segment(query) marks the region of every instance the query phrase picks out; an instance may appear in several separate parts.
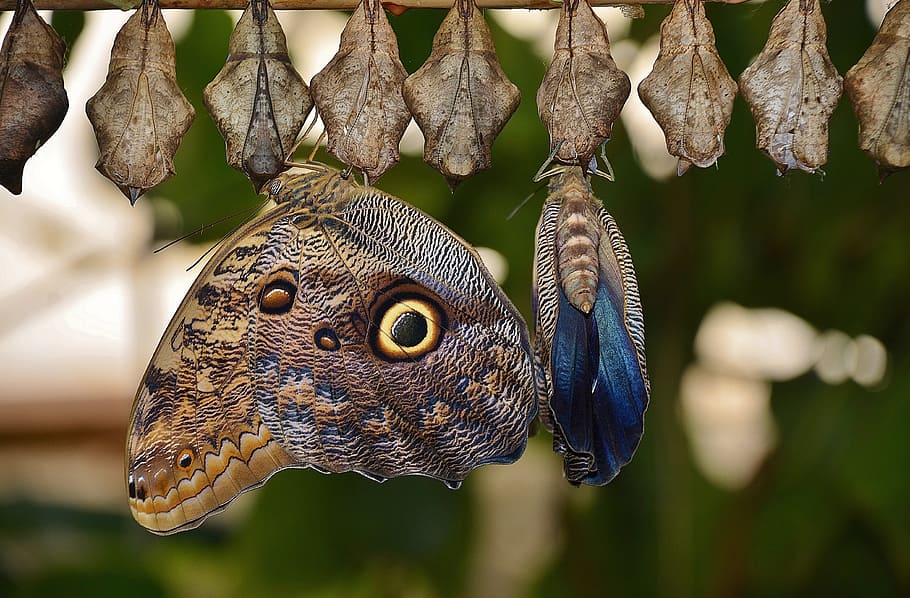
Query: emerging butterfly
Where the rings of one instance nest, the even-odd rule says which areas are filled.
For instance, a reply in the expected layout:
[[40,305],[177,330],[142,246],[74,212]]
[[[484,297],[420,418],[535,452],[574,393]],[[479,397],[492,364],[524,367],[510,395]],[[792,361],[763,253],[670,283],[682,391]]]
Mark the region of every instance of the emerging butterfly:
[[151,531],[164,534],[192,528],[246,490],[257,487],[280,469],[310,467],[324,473],[355,471],[377,481],[410,473],[435,477],[455,489],[472,469],[485,464],[514,462],[522,453],[538,406],[526,324],[465,241],[424,213],[376,189],[360,187],[330,167],[313,163],[280,175],[267,186],[277,206],[228,238],[192,286],[165,333],[142,380],[132,410],[126,461],[129,502],[134,518]]
[[554,450],[564,456],[565,477],[574,484],[602,485],[608,483],[633,456],[643,433],[643,419],[650,393],[645,357],[643,319],[633,265],[621,232],[593,192],[584,170],[578,166],[559,166],[549,184],[549,193],[537,228],[535,261],[534,306],[536,321],[535,358],[541,401],[541,421],[554,433]]

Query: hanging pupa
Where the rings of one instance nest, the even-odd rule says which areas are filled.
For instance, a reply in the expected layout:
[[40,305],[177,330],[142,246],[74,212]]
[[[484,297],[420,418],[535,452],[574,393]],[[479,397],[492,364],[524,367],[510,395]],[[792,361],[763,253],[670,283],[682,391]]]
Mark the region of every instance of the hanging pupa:
[[680,176],[693,165],[703,168],[713,165],[724,152],[724,132],[731,118],[737,85],[728,72],[716,50],[713,29],[705,14],[702,0],[676,0],[670,13],[661,25],[660,51],[650,74],[640,83],[638,90],[641,100],[651,112],[665,133],[668,152],[679,159],[677,169]]
[[397,41],[379,0],[363,0],[352,14],[341,35],[339,50],[328,64],[311,80],[311,94],[327,131],[327,150],[348,166],[363,172],[368,182],[373,182],[399,161],[399,143],[411,118],[410,114],[402,96],[402,86],[407,74],[399,58]]
[[899,0],[888,12],[872,44],[854,67],[845,74],[845,86],[859,121],[859,146],[876,162],[881,180],[896,171],[910,166],[910,0]]
[[109,69],[105,83],[86,105],[86,113],[94,128],[100,151],[96,168],[119,187],[132,204],[148,189],[173,176],[173,158],[184,135],[189,128],[195,115],[194,108],[184,96],[176,80],[174,44],[156,0],[145,0],[118,32],[114,41]]
[[610,53],[610,46],[606,27],[593,11],[588,0],[564,0],[556,32],[553,59],[537,92],[538,115],[549,131],[551,156],[558,162],[587,167],[598,148],[610,138],[613,125],[630,93],[631,87],[629,77],[617,67]]
[[740,88],[756,122],[756,146],[772,159],[781,174],[794,167],[811,173],[828,161],[828,122],[842,93],[842,78],[831,61],[826,46],[826,27],[819,0],[790,0],[773,19],[767,43],[761,52],[741,75],[739,81]]
[[228,163],[245,173],[258,191],[264,183],[286,168],[284,163],[313,105],[308,88],[291,63],[284,32],[268,0],[251,0],[230,37],[228,60],[213,81],[206,86],[203,95],[204,102],[225,140]]
[[64,88],[62,73],[66,48],[63,40],[37,13],[31,0],[18,0],[13,18],[0,50],[0,183],[15,195],[21,194],[24,164],[58,129],[68,109],[68,99]]
[[537,228],[534,267],[533,304],[535,308],[535,358],[541,419],[554,436],[554,450],[563,455],[566,479],[573,484],[603,485],[609,482],[632,457],[642,437],[644,414],[649,401],[650,386],[646,368],[643,318],[635,274],[626,244],[617,226],[593,192],[584,167],[564,166],[549,182],[549,193]]
[[452,187],[491,164],[491,147],[496,137],[519,105],[520,92],[504,73],[498,61],[490,32],[481,12],[473,0],[456,0],[434,37],[431,54],[421,68],[407,78],[404,84],[403,98],[425,136],[424,161],[442,173]]

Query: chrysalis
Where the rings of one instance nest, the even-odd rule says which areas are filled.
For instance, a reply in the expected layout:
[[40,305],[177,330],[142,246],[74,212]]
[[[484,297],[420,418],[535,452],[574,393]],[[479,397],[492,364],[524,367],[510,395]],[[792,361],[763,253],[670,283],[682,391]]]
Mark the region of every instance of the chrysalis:
[[397,41],[379,0],[363,0],[351,16],[341,35],[339,50],[329,63],[311,81],[312,95],[327,132],[327,149],[344,163],[363,172],[369,182],[375,181],[399,161],[399,143],[411,117],[402,95],[402,86],[407,74],[399,58]]
[[114,41],[108,75],[104,84],[86,104],[86,112],[93,126],[100,150],[100,156],[96,168],[117,185],[133,204],[148,189],[173,176],[173,158],[183,136],[189,128],[195,115],[194,109],[182,93],[176,79],[174,44],[156,0],[145,0],[118,33]]
[[285,168],[284,163],[312,107],[308,88],[291,63],[284,32],[268,0],[251,0],[230,37],[228,60],[213,81],[206,86],[203,95],[204,101],[225,140],[229,165],[245,172],[257,190]]
[[860,147],[876,162],[882,180],[893,172],[910,166],[910,0],[900,0],[886,15],[881,27],[872,44],[856,65],[846,73],[845,86],[853,104],[859,123],[859,135]]
[[62,71],[64,64],[65,44],[53,28],[41,19],[30,0],[18,0],[13,18],[0,50],[0,183],[14,194],[21,194],[24,164],[59,127],[68,109],[68,100],[63,84]]
[[711,167],[724,152],[724,132],[731,118],[737,87],[717,53],[713,29],[705,14],[702,0],[676,0],[671,12],[661,25],[660,51],[651,72],[638,86],[639,95],[664,131],[669,153],[679,158],[677,171],[680,176],[693,164],[702,168]]
[[643,417],[649,401],[650,387],[646,369],[643,319],[634,269],[622,234],[593,192],[583,168],[565,166],[550,182],[549,193],[536,231],[534,298],[536,327],[535,358],[543,423],[554,433],[554,450],[563,455],[566,478],[574,484],[602,485],[608,483],[633,456],[643,433]]
[[828,122],[842,93],[842,79],[829,57],[826,46],[826,27],[818,0],[790,0],[773,20],[768,40],[762,51],[742,74],[739,81],[744,98],[750,107],[756,122],[757,147],[768,155],[777,165],[778,171],[782,173],[793,167],[812,173],[828,160]]
[[474,0],[456,0],[434,37],[431,54],[421,68],[407,78],[404,84],[403,97],[425,137],[424,160],[442,173],[453,187],[466,178],[491,165],[491,145],[520,103],[520,91],[506,76],[498,61],[490,32]]
[[554,57],[537,92],[537,102],[539,117],[549,131],[551,153],[554,159],[565,164],[587,166],[599,147],[610,138],[613,125],[630,93],[630,82],[628,76],[616,66],[611,55],[607,31],[602,21],[593,13],[588,0],[565,0],[562,5],[560,18],[556,33]]

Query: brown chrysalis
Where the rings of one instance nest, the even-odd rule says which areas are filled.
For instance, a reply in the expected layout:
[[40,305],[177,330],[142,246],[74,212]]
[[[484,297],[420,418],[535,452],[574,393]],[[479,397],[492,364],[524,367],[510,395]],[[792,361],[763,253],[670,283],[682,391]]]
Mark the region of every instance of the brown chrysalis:
[[403,90],[404,99],[425,137],[424,160],[443,174],[453,187],[466,178],[491,165],[491,145],[520,103],[520,92],[504,73],[498,61],[490,32],[481,12],[473,0],[456,0],[434,37],[431,54],[421,68],[406,79]]
[[789,0],[773,20],[768,40],[762,51],[742,74],[739,80],[740,88],[756,122],[757,147],[764,152],[775,162],[780,174],[793,167],[812,173],[828,160],[828,122],[842,93],[842,78],[831,61],[826,48],[826,27],[818,0]]
[[95,167],[117,185],[133,204],[148,189],[174,175],[173,157],[183,136],[189,128],[195,115],[194,109],[182,93],[176,81],[174,44],[156,0],[145,0],[121,28],[114,41],[108,75],[104,84],[86,104],[86,112],[93,126],[100,150],[100,157]]
[[886,15],[881,27],[872,44],[856,65],[846,73],[845,86],[859,121],[859,145],[877,164],[881,179],[896,171],[910,166],[910,0],[900,0]]
[[716,50],[713,29],[705,14],[702,0],[676,0],[671,12],[661,25],[660,50],[652,71],[639,85],[639,95],[665,133],[668,152],[679,158],[677,171],[680,176],[692,165],[704,168],[713,165],[724,152],[724,132],[731,118],[737,86],[724,65]]
[[588,0],[564,0],[556,32],[554,57],[537,92],[537,102],[539,117],[549,131],[551,156],[559,162],[587,167],[598,148],[610,138],[613,125],[629,95],[631,89],[629,77],[617,67],[611,55],[608,34],[603,22],[594,14]]
[[373,182],[399,161],[399,143],[411,117],[402,95],[402,86],[407,74],[399,58],[397,41],[379,0],[363,0],[352,14],[341,35],[339,50],[328,64],[311,81],[312,96],[326,129],[328,150],[344,163],[363,172],[368,182]]
[[68,109],[68,101],[63,83],[62,70],[64,65],[65,43],[49,24],[41,19],[30,0],[18,0],[13,18],[0,50],[0,183],[15,195],[21,194],[24,164],[59,127]]
[[229,165],[245,172],[257,190],[284,168],[284,163],[313,105],[308,88],[291,63],[284,32],[268,0],[251,0],[230,37],[228,60],[214,80],[206,86],[203,95],[205,104],[225,140]]

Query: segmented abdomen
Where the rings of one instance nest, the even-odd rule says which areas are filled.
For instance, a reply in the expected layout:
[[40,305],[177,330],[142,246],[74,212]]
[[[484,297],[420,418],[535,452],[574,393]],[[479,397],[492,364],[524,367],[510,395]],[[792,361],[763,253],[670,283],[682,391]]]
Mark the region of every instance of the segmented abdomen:
[[594,199],[591,189],[580,168],[573,168],[565,171],[553,179],[550,185],[550,201],[560,201],[560,208],[556,234],[557,265],[560,283],[567,298],[574,307],[586,314],[591,312],[597,292],[599,264],[598,261],[598,247],[600,240],[600,229],[597,222],[590,217],[593,213],[588,207],[590,202]]

